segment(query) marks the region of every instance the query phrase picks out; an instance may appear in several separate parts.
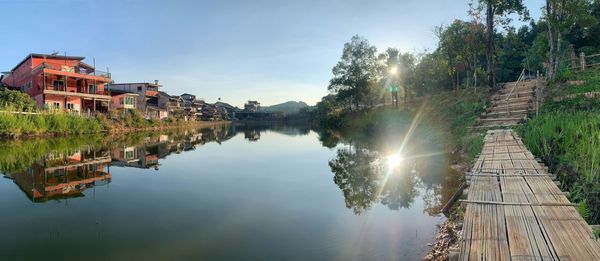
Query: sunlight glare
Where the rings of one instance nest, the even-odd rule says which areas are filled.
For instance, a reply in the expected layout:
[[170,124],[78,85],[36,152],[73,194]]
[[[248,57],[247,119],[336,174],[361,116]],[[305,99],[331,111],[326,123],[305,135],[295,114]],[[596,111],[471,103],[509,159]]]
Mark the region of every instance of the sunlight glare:
[[396,153],[396,154],[389,155],[387,158],[388,164],[388,168],[390,169],[394,169],[396,168],[401,164],[404,159],[400,154]]

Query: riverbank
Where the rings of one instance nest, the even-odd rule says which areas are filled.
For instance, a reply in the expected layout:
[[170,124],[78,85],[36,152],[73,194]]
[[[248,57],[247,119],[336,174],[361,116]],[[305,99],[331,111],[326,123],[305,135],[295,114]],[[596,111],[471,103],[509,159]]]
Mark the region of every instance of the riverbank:
[[185,127],[198,127],[226,123],[225,121],[209,122],[197,121],[186,121],[170,118],[161,121],[155,120],[146,120],[136,113],[128,113],[120,115],[107,115],[101,114],[91,117],[86,117],[61,113],[16,113],[3,110],[0,114],[0,139],[6,139],[30,137],[51,137],[75,135],[87,134],[110,133],[119,133],[135,131],[143,131]]
[[[562,191],[567,191],[571,202],[579,204],[577,208],[580,215],[590,224],[596,224],[600,223],[600,156],[600,129],[600,97],[588,94],[600,91],[600,70],[590,70],[583,72],[564,72],[556,81],[549,84],[547,88],[541,90],[543,103],[537,115],[530,113],[530,120],[524,125],[516,128],[528,149],[548,166],[551,173],[556,173],[560,181]],[[441,227],[431,252],[424,260],[448,260],[448,249],[458,242],[462,227],[462,209],[456,203],[450,212],[448,220]]]
[[600,91],[600,70],[588,70],[583,72],[565,72],[557,81],[550,83],[546,91],[545,102],[537,116],[533,116],[519,131],[524,143],[535,156],[543,160],[545,164],[549,166],[550,172],[557,174],[561,184],[560,189],[569,193],[569,201],[579,204],[578,209],[581,216],[590,224],[600,224],[600,98],[586,93]]

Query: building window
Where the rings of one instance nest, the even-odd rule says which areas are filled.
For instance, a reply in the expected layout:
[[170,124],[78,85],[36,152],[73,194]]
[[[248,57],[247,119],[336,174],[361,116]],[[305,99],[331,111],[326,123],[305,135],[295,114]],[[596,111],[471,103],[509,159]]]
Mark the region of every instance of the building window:
[[122,105],[124,104],[124,100],[123,97],[120,97],[119,100],[119,104]]
[[135,152],[132,150],[128,150],[126,151],[125,152],[125,158],[129,160],[129,159],[133,159],[135,156]]
[[74,110],[74,104],[72,103],[67,103],[66,105],[66,109],[69,110]]
[[65,86],[64,81],[60,80],[53,80],[53,84],[52,82],[53,88],[55,90],[63,90]]
[[142,86],[138,86],[137,88],[138,92],[141,92],[142,90]]
[[60,110],[60,103],[58,102],[53,102],[52,105],[52,109],[56,110]]
[[91,85],[88,85],[88,89],[90,94],[96,94],[97,86],[93,84],[89,84]]
[[134,103],[134,97],[125,97],[125,104],[129,105],[133,105]]

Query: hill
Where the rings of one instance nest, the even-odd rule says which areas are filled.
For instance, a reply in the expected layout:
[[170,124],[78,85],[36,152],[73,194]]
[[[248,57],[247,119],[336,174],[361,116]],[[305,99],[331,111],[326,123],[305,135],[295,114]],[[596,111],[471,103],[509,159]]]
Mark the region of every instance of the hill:
[[285,114],[291,114],[299,112],[302,108],[305,108],[309,106],[304,102],[300,101],[297,102],[295,101],[290,101],[270,106],[266,106],[261,109],[268,112],[282,112]]

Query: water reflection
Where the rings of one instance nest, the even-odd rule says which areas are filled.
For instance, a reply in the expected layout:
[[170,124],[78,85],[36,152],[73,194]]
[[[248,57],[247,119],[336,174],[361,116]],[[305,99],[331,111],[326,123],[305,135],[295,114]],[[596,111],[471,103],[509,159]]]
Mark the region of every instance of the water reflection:
[[25,170],[6,173],[6,177],[12,179],[27,196],[34,202],[45,202],[49,200],[78,197],[82,197],[84,190],[98,186],[102,186],[107,184],[111,181],[111,176],[104,168],[109,165],[111,159],[108,150],[95,150],[90,145],[82,148],[63,153],[59,152],[55,153],[51,153],[38,160]]
[[[86,189],[107,185],[111,182],[110,167],[133,168],[158,171],[161,166],[161,161],[170,155],[195,150],[211,142],[221,144],[240,134],[250,142],[260,141],[261,133],[273,132],[290,136],[307,135],[311,130],[309,126],[266,125],[219,125],[207,128],[165,131],[149,133],[137,133],[112,137],[92,137],[62,138],[42,140],[28,140],[17,142],[0,142],[0,150],[6,151],[0,155],[0,172],[13,181],[33,202],[43,202],[68,198],[83,197]],[[335,155],[328,163],[333,176],[333,180],[344,196],[344,204],[356,214],[361,214],[371,209],[374,204],[381,204],[392,210],[398,210],[412,207],[418,197],[423,199],[425,212],[431,215],[438,215],[441,207],[451,195],[458,184],[458,174],[449,170],[446,156],[430,153],[443,151],[442,146],[434,140],[422,139],[415,137],[404,152],[402,161],[390,166],[390,152],[399,147],[401,141],[392,139],[383,141],[356,137],[331,130],[320,130],[318,138],[324,147],[335,149]],[[420,157],[412,157],[411,155],[429,155]],[[403,137],[399,133],[393,137]]]
[[[330,148],[337,148],[335,157],[328,162],[333,174],[334,183],[339,187],[344,196],[346,207],[350,209],[356,214],[361,214],[371,209],[373,205],[379,203],[392,210],[407,209],[412,207],[416,198],[420,197],[424,203],[423,211],[432,216],[439,215],[443,205],[451,196],[460,181],[460,175],[449,167],[449,160],[445,154],[443,144],[429,136],[414,135],[404,143],[402,131],[391,135],[383,135],[384,139],[375,139],[346,135],[330,130],[321,130],[318,136],[323,146]],[[404,148],[400,155],[397,151],[400,147]]]
[[0,142],[0,172],[4,174],[5,178],[11,179],[27,196],[31,200],[38,203],[71,198],[83,197],[85,189],[108,185],[111,181],[110,167],[120,167],[156,170],[160,170],[160,161],[173,153],[177,154],[198,149],[205,144],[214,142],[219,144],[228,140],[239,134],[243,134],[245,138],[251,141],[258,141],[262,133],[268,130],[292,136],[309,134],[310,128],[306,127],[297,127],[266,125],[232,125],[224,124],[198,129],[178,129],[156,133],[136,133],[120,136],[94,136],[47,139],[34,139],[19,141],[6,141]]
[[[412,157],[442,150],[438,142],[424,138],[413,138],[395,165],[389,160],[399,145],[395,138],[380,141],[344,134],[331,130],[316,133],[306,126],[248,125],[221,125],[208,128],[133,133],[111,136],[89,136],[0,142],[0,171],[7,179],[0,180],[0,210],[4,213],[13,213],[19,217],[0,223],[0,229],[6,237],[0,237],[0,260],[40,259],[51,256],[55,259],[125,259],[129,260],[162,259],[227,260],[231,259],[282,260],[319,260],[323,259],[358,260],[378,259],[415,260],[421,255],[435,236],[435,225],[442,219],[438,214],[440,206],[453,191],[453,177],[448,173],[446,155]],[[72,246],[73,251],[63,252],[65,245]],[[28,251],[33,244],[37,251]],[[403,137],[400,133],[390,137]],[[30,200],[36,204],[23,203]]]

